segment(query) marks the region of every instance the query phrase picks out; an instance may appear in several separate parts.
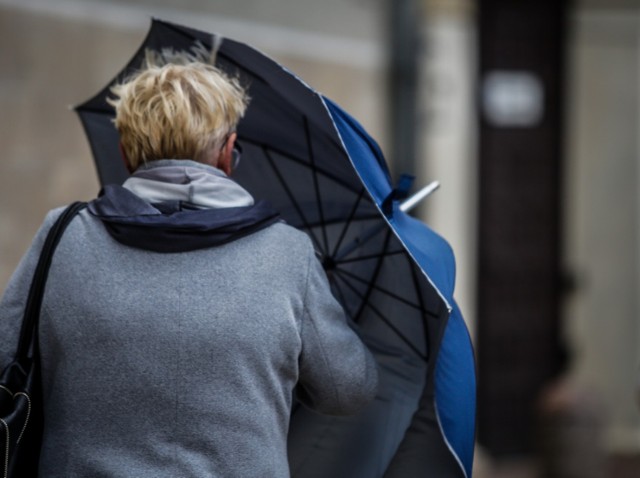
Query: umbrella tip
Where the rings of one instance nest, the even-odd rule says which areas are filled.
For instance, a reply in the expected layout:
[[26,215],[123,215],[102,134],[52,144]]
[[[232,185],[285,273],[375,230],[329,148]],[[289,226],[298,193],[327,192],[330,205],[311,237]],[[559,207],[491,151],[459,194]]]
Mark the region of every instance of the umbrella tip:
[[421,201],[427,197],[441,186],[439,181],[433,181],[425,186],[406,200],[400,205],[400,211],[407,212],[412,209]]

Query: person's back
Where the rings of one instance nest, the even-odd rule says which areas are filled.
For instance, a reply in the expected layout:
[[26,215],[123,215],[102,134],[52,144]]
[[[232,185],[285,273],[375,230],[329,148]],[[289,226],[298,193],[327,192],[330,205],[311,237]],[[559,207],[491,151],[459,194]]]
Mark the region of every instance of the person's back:
[[[40,328],[46,414],[42,466],[48,476],[287,476],[286,437],[293,390],[299,376],[298,359],[302,354],[303,339],[314,343],[312,327],[332,327],[330,316],[310,317],[304,307],[319,305],[304,302],[317,294],[308,277],[316,275],[310,243],[299,233],[279,224],[228,244],[187,253],[160,254],[141,250],[133,252],[105,235],[96,219],[85,213],[73,222],[55,254]],[[342,368],[333,371],[344,387],[315,398],[322,410],[342,412],[357,408],[371,391],[366,389],[363,355],[334,346],[353,338],[337,336],[324,352],[336,360],[335,354],[343,355]],[[324,364],[302,362],[302,366],[324,368]]]
[[[355,412],[375,396],[377,369],[370,354],[347,324],[342,310],[330,293],[328,283],[307,236],[286,225],[228,178],[235,132],[207,140],[204,153],[213,154],[218,163],[154,157],[132,165],[133,176],[121,187],[110,187],[71,223],[56,250],[44,299],[40,331],[45,420],[40,476],[232,477],[288,477],[286,439],[294,389],[300,401],[323,413],[344,414]],[[14,349],[28,286],[44,236],[60,210],[50,213],[10,283],[0,304],[3,341],[0,345],[0,365],[4,365]],[[137,151],[124,143],[125,155]]]

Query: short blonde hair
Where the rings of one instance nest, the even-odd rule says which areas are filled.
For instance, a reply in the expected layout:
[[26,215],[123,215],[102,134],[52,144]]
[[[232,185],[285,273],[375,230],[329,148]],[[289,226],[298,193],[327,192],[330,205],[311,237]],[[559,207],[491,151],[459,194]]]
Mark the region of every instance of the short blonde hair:
[[159,53],[149,51],[142,69],[111,89],[115,97],[108,100],[116,112],[114,123],[120,135],[121,144],[131,168],[135,169],[145,162],[160,159],[190,159],[202,162],[210,161],[214,152],[222,148],[229,135],[234,132],[248,105],[249,98],[237,78],[232,78],[194,53],[165,51]]

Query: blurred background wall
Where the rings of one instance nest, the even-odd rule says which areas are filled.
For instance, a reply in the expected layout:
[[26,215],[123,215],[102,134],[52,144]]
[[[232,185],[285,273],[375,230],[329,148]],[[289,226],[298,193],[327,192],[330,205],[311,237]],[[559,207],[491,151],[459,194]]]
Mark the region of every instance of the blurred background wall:
[[[47,210],[77,199],[91,199],[99,187],[83,131],[70,107],[92,96],[127,62],[145,35],[151,15],[215,32],[250,44],[276,59],[355,116],[380,143],[396,174],[407,170],[417,176],[417,186],[438,179],[442,187],[424,202],[417,214],[451,243],[457,256],[457,296],[476,343],[479,361],[498,345],[491,339],[480,340],[481,327],[495,325],[497,313],[480,308],[482,285],[490,279],[479,266],[485,254],[478,246],[481,217],[481,171],[493,161],[492,153],[480,152],[486,137],[483,95],[485,80],[480,47],[490,33],[481,21],[483,4],[508,15],[495,20],[498,27],[512,15],[526,22],[519,7],[528,1],[416,0],[294,0],[0,0],[0,287],[2,291]],[[582,463],[583,471],[571,476],[588,476],[586,454],[596,452],[609,460],[598,476],[623,476],[625,465],[631,476],[640,476],[635,464],[640,452],[639,378],[640,206],[639,130],[640,104],[640,2],[632,0],[585,0],[563,3],[563,36],[561,41],[562,93],[556,98],[559,123],[558,184],[554,184],[559,226],[554,236],[559,254],[556,271],[540,279],[558,295],[550,321],[554,336],[567,347],[567,369],[561,374],[554,344],[537,346],[530,306],[505,292],[510,334],[531,347],[531,355],[505,350],[498,363],[487,371],[502,384],[501,398],[516,415],[527,414],[527,427],[514,426],[513,421],[481,423],[476,476],[544,476],[544,447],[539,446],[541,425],[546,423],[554,438],[569,441],[555,444],[556,453]],[[414,77],[409,84],[412,135],[405,139],[394,127],[398,120],[393,93],[394,73]],[[536,99],[517,88],[501,96],[509,109]],[[481,437],[487,429],[516,443],[508,453]],[[526,250],[512,259],[512,269],[521,272],[531,258]],[[515,219],[532,227],[549,227],[544,219],[526,215]],[[540,369],[540,357],[548,349],[558,370]],[[401,7],[412,13],[414,20],[393,18]],[[411,35],[399,39],[394,35],[403,24]],[[523,382],[531,387],[528,400],[521,400]],[[410,159],[403,155],[402,143],[410,142]],[[573,434],[566,435],[566,424],[578,422]],[[534,384],[526,377],[531,370],[539,372]],[[493,246],[509,250],[509,239]],[[511,365],[512,375],[503,373],[504,365]]]

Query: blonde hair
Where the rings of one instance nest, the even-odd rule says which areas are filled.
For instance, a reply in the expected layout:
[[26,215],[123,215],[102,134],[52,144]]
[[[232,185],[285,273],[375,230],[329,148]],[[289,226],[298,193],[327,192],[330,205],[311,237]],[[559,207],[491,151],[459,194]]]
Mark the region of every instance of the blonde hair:
[[208,162],[218,157],[214,153],[222,148],[244,114],[250,100],[237,78],[231,78],[212,64],[210,56],[215,55],[198,44],[191,53],[166,50],[159,52],[148,51],[141,70],[110,89],[115,97],[107,100],[116,110],[114,123],[120,135],[121,144],[131,168],[135,169],[144,163],[158,159],[190,159],[201,162]]

